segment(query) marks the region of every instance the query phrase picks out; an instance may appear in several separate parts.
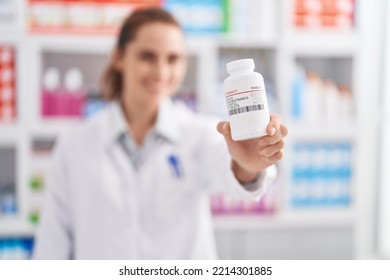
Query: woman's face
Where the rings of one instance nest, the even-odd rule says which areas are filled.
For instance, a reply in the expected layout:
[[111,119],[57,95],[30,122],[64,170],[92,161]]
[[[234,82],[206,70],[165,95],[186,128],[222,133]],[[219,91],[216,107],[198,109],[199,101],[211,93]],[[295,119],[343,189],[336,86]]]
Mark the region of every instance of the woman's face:
[[186,71],[186,64],[187,60],[186,55],[185,40],[182,31],[177,27],[171,24],[161,23],[150,23],[139,28],[134,39],[126,45],[124,52],[118,59],[118,66],[123,76],[123,99],[139,106],[157,108],[158,104],[164,97],[172,95],[178,88],[181,84]]

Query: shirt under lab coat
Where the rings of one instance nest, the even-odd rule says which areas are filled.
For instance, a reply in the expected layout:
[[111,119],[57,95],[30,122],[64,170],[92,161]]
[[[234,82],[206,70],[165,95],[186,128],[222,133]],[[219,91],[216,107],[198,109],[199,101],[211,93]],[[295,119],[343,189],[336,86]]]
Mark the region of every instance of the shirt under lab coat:
[[68,135],[61,137],[56,147],[47,183],[47,191],[40,224],[36,236],[34,258],[39,259],[213,259],[217,258],[209,199],[210,192],[226,192],[251,199],[259,199],[276,175],[276,170],[274,166],[267,169],[257,181],[255,191],[246,190],[237,180],[231,170],[231,159],[222,135],[216,131],[217,119],[193,113],[182,105],[173,103],[168,99],[160,106],[156,126],[146,138],[142,155],[137,164],[133,164],[120,139],[127,130],[127,126],[119,104],[113,101],[101,112]]

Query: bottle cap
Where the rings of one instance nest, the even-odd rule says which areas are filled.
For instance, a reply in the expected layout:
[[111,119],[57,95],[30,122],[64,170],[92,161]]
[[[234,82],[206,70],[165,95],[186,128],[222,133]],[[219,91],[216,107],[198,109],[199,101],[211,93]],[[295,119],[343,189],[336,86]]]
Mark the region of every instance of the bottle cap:
[[241,69],[249,68],[253,70],[255,67],[254,60],[252,59],[242,59],[238,60],[235,60],[230,62],[226,64],[227,71],[229,74],[233,72],[234,71]]
[[83,75],[79,68],[71,68],[66,72],[64,80],[65,88],[70,92],[74,92],[81,89],[83,85]]
[[43,78],[43,86],[45,89],[54,91],[55,90],[60,86],[60,74],[57,68],[48,68],[45,72]]

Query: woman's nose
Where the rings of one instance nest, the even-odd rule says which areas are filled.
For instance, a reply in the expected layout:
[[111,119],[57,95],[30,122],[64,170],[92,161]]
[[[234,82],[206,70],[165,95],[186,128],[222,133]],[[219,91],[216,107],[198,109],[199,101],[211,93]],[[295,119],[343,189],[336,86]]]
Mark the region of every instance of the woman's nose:
[[162,81],[168,79],[169,75],[169,64],[164,61],[159,60],[156,64],[153,71],[154,75],[153,77],[155,80]]

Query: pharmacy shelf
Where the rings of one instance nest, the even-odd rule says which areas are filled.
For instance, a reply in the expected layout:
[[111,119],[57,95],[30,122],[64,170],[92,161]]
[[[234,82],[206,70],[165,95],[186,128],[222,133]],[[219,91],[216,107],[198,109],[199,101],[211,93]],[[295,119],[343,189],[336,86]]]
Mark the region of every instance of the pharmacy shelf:
[[34,226],[31,225],[17,218],[8,218],[10,217],[4,218],[0,217],[0,225],[1,223],[0,232],[0,238],[19,237],[30,237],[34,235],[35,230]]
[[60,135],[68,132],[78,125],[80,125],[82,121],[82,119],[78,118],[72,118],[68,117],[70,118],[57,118],[53,119],[41,120],[36,123],[31,125],[30,133],[34,136],[39,136],[56,137]]
[[0,40],[0,44],[15,44],[21,40],[23,38],[19,34],[10,32],[9,30],[12,30],[12,26],[11,28],[7,27],[0,27],[0,33],[1,35]]
[[[293,75],[293,65],[297,58],[346,58],[352,64],[351,84],[357,115],[370,117],[372,112],[361,112],[361,96],[372,98],[367,92],[373,92],[362,83],[372,86],[372,81],[365,78],[375,72],[376,67],[368,67],[360,61],[372,59],[377,52],[366,52],[362,46],[372,43],[369,36],[362,37],[363,32],[372,33],[374,24],[362,24],[362,20],[373,22],[367,15],[368,8],[376,6],[359,2],[356,12],[358,21],[356,29],[343,31],[327,30],[296,30],[291,25],[291,8],[284,8],[286,15],[276,15],[281,25],[271,29],[273,35],[249,39],[244,36],[188,36],[187,41],[190,54],[196,58],[196,88],[199,93],[199,106],[203,112],[215,112],[212,98],[218,90],[218,56],[221,48],[261,50],[268,49],[274,50],[275,68],[275,88],[280,102],[287,102],[280,114],[287,120],[289,116],[291,101],[289,97]],[[80,119],[42,119],[40,113],[41,72],[44,66],[43,55],[47,52],[60,56],[67,53],[107,55],[115,45],[115,36],[86,34],[82,35],[61,34],[25,33],[27,1],[17,1],[21,10],[18,16],[19,23],[0,30],[0,42],[16,45],[18,52],[18,72],[18,95],[23,103],[22,110],[26,111],[23,122],[10,125],[0,124],[0,144],[16,146],[18,151],[18,185],[22,207],[26,208],[31,201],[25,185],[31,174],[32,168],[26,163],[31,157],[30,142],[33,137],[52,138],[65,133],[80,123]],[[271,215],[230,215],[213,217],[216,231],[286,230],[293,229],[303,230],[318,229],[318,231],[331,229],[352,228],[354,236],[362,236],[362,228],[369,228],[362,223],[363,215],[357,215],[359,206],[354,200],[353,205],[344,209],[325,209],[307,208],[303,210],[286,209]],[[375,145],[364,145],[368,141],[362,142],[362,137],[371,137],[371,133],[363,136],[360,119],[359,123],[343,124],[328,124],[324,123],[310,124],[295,122],[287,123],[289,133],[286,144],[290,145],[300,141],[324,142],[329,141],[348,141],[356,143],[353,150],[354,166],[354,173],[352,186],[354,199],[367,201],[366,192],[372,188],[366,188],[370,181],[358,176],[367,176],[373,172],[362,172],[374,165],[371,161],[366,161],[368,149]],[[32,236],[35,228],[25,219],[7,219],[0,217],[0,237]],[[39,167],[46,165],[45,156],[33,155],[34,161]],[[287,158],[282,163],[286,175],[292,169],[286,152]],[[279,0],[283,7],[294,4],[292,0]],[[360,247],[355,251],[362,251]]]
[[[59,52],[72,52],[81,53],[86,51],[94,53],[103,53],[111,50],[115,45],[116,36],[112,35],[103,35],[99,34],[93,35],[76,35],[66,34],[60,35],[46,34],[37,34],[31,33],[24,37],[30,42],[46,50],[58,51]],[[244,37],[236,35],[220,35],[206,36],[202,35],[198,36],[191,35],[187,37],[186,43],[190,51],[199,49],[209,48],[213,46],[223,47],[258,48],[274,48],[278,46],[279,40],[277,36],[271,36],[256,38],[248,37]]]
[[[81,53],[87,51],[90,53],[105,53],[112,50],[115,45],[115,37],[110,35],[102,36],[87,35],[83,36],[79,35],[42,35],[30,34],[25,37],[26,40],[42,49],[63,52],[70,52]],[[187,45],[190,51],[212,46],[224,47],[257,48],[275,48],[279,43],[278,38],[273,36],[262,38],[249,38],[237,36],[218,36],[214,37],[198,36],[200,37],[193,36],[187,37]],[[18,38],[15,35],[14,38]]]
[[286,48],[295,53],[295,55],[314,56],[323,56],[342,57],[354,55],[358,49],[359,46],[357,33],[353,31],[336,31],[321,32],[311,31],[313,32],[305,31],[295,31],[290,33],[285,34],[283,41],[284,44],[286,44]]
[[31,34],[26,36],[26,40],[40,49],[50,50],[54,51],[72,53],[72,52],[79,53],[87,52],[90,53],[105,53],[110,52],[115,44],[115,36],[98,36],[88,35],[84,36],[80,35],[37,35]]
[[274,48],[278,46],[279,45],[279,41],[278,37],[274,36],[263,37],[257,38],[248,37],[244,36],[232,35],[230,36],[226,35],[224,36],[220,36],[215,39],[219,47],[228,47],[235,48],[233,47],[244,48]]
[[305,210],[291,210],[275,214],[265,215],[236,215],[216,216],[213,218],[215,230],[266,230],[307,229],[322,229],[337,228],[352,227],[356,221],[355,212],[350,208],[330,209],[312,209],[312,208]]
[[256,38],[249,38],[237,36],[229,36],[220,36],[209,37],[201,36],[192,36],[188,37],[186,41],[189,53],[192,54],[197,54],[201,56],[208,53],[213,59],[218,54],[217,50],[220,48],[229,48],[252,49],[275,49],[279,44],[278,37]]
[[1,124],[0,122],[0,145],[5,144],[12,144],[16,142],[20,133],[20,128],[18,125],[10,124]]
[[310,140],[317,141],[326,141],[351,140],[356,139],[358,130],[355,122],[351,122],[349,123],[327,123],[310,124],[302,123],[288,123],[289,133],[288,137],[294,141]]

